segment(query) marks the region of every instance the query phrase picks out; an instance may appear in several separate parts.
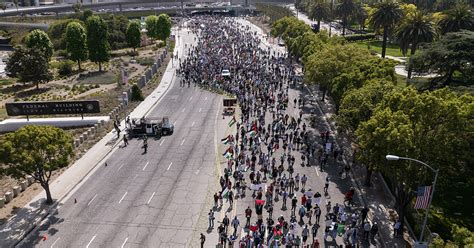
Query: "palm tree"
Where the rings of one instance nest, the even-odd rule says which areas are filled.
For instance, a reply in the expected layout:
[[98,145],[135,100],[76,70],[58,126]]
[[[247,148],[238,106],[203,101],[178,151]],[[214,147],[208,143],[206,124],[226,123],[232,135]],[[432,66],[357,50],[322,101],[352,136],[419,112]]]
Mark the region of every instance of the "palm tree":
[[310,17],[313,20],[317,20],[318,30],[320,30],[320,24],[322,20],[328,20],[330,16],[330,8],[328,3],[323,1],[324,0],[318,0],[312,5],[309,18]]
[[470,10],[468,6],[464,5],[459,5],[454,8],[450,10],[448,10],[438,24],[440,27],[442,35],[449,32],[455,32],[459,31],[463,29],[474,31],[474,13]]
[[366,10],[362,4],[363,3],[360,3],[356,5],[355,15],[354,16],[358,23],[359,23],[361,31],[365,29],[365,22],[368,16],[368,14]]
[[337,5],[336,10],[336,15],[342,19],[342,23],[343,29],[342,35],[345,36],[345,31],[350,17],[354,15],[357,7],[355,2],[353,1],[355,0],[341,0],[341,2]]
[[403,16],[403,12],[398,3],[394,2],[390,2],[386,1],[378,4],[377,8],[371,17],[370,21],[375,29],[383,28],[382,54],[382,57],[385,58],[388,35],[391,29],[401,20]]
[[434,23],[429,16],[424,15],[421,11],[416,11],[415,13],[408,15],[402,23],[396,30],[395,36],[398,40],[401,50],[405,56],[410,48],[410,57],[408,67],[408,73],[407,78],[410,79],[411,77],[413,65],[412,64],[412,58],[419,44],[426,42],[430,42],[437,38],[437,32],[436,27]]

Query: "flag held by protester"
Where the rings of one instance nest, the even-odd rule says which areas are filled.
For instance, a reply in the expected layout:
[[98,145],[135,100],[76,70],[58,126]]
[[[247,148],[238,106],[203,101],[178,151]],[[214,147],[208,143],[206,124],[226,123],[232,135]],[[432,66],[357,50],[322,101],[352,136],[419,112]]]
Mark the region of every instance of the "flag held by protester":
[[233,116],[233,117],[228,124],[229,127],[232,127],[236,122],[235,116]]
[[431,186],[419,186],[417,190],[417,194],[415,204],[414,209],[424,209],[428,208],[429,202],[430,197],[432,188]]

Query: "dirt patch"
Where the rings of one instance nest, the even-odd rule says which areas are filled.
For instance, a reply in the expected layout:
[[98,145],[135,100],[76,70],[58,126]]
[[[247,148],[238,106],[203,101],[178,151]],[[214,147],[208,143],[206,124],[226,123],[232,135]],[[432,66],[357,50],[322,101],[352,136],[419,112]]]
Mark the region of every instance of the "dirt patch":
[[264,17],[265,16],[262,16],[258,17],[249,17],[248,20],[252,23],[257,26],[265,32],[263,33],[267,33],[271,31],[270,23],[268,22],[268,18]]

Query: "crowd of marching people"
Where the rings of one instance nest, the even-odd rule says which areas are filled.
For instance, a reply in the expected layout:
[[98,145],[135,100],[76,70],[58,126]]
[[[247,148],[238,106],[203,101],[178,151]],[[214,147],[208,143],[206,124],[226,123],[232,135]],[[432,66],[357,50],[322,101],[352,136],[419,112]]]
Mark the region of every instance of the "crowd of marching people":
[[[227,165],[220,180],[220,189],[214,196],[214,207],[208,213],[210,230],[216,226],[219,241],[222,246],[237,247],[321,247],[326,240],[335,240],[338,236],[343,238],[345,247],[355,247],[360,239],[372,237],[377,233],[377,225],[367,222],[368,208],[356,212],[352,201],[356,191],[352,187],[345,194],[343,202],[332,202],[327,200],[330,177],[325,177],[324,188],[313,190],[308,186],[311,175],[298,172],[300,167],[317,166],[321,171],[331,165],[337,165],[344,151],[332,144],[331,133],[326,130],[319,130],[316,138],[308,123],[303,117],[303,108],[308,104],[303,97],[290,97],[289,89],[299,83],[294,64],[286,54],[276,52],[262,44],[261,40],[249,27],[244,25],[235,18],[229,18],[208,16],[190,21],[188,26],[196,35],[196,46],[186,47],[188,55],[186,59],[180,62],[181,86],[196,86],[221,90],[236,97],[241,111],[240,118],[234,116],[229,122],[229,126],[236,127],[236,131],[221,140],[227,147],[223,155],[227,161]],[[232,208],[235,201],[243,201],[251,198],[251,204],[244,211],[245,220],[226,216],[221,220],[215,221],[215,210],[222,207],[225,199]],[[349,173],[349,165],[341,166],[340,175]],[[317,238],[319,232],[324,232],[323,240]],[[222,70],[229,70],[231,75],[223,75]],[[275,214],[278,205],[281,214]]]

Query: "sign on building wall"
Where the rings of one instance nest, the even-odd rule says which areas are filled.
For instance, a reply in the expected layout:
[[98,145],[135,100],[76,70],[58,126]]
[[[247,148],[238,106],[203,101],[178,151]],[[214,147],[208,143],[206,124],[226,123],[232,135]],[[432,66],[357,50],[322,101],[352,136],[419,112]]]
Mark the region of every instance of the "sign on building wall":
[[99,113],[100,111],[99,101],[95,100],[91,100],[87,101],[72,101],[50,102],[23,102],[7,103],[5,104],[8,116],[31,115],[39,115],[62,114],[78,114],[95,113]]

